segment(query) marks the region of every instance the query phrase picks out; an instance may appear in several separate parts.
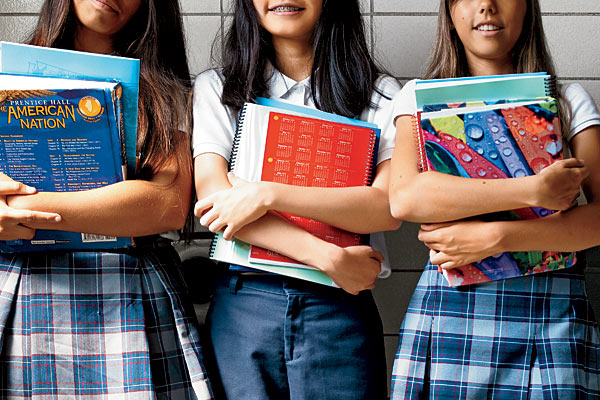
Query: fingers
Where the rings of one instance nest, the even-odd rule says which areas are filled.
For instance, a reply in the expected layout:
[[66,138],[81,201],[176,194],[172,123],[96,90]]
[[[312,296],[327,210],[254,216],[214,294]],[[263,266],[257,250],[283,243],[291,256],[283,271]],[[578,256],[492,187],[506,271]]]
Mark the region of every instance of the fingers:
[[448,270],[453,269],[458,267],[458,265],[454,262],[445,262],[447,263],[442,263],[439,267],[444,270]]
[[228,172],[227,175],[229,182],[232,186],[236,186],[234,185],[244,182],[243,180],[238,177],[232,172]]
[[37,192],[35,188],[16,181],[7,181],[5,182],[0,182],[0,195],[33,194]]
[[566,159],[557,161],[559,163],[564,167],[569,168],[580,168],[585,166],[584,161],[576,158],[568,158],[570,159]]
[[0,240],[9,240],[22,239],[29,240],[33,239],[35,234],[36,230],[34,229],[19,225],[17,225],[10,228],[10,230],[0,229]]
[[224,221],[219,218],[217,218],[212,222],[208,225],[208,229],[212,232],[214,233],[221,232],[227,225]]
[[452,222],[447,222],[449,223],[431,223],[421,224],[420,226],[420,230],[425,231],[427,232],[432,231],[449,226],[453,224]]
[[437,243],[439,242],[439,232],[435,231],[426,231],[421,229],[418,233],[418,240],[424,243],[430,248],[430,244]]
[[59,214],[26,210],[12,210],[2,216],[2,222],[5,222],[17,224],[26,224],[24,225],[39,223],[57,223],[62,221],[62,218]]
[[223,237],[227,240],[233,240],[235,237],[235,235],[239,229],[237,229],[232,225],[226,225],[224,230],[223,233]]
[[370,257],[378,261],[380,262],[378,263],[382,263],[384,262],[384,258],[381,252],[376,250],[372,250]]
[[213,205],[213,201],[211,196],[208,196],[196,202],[194,209],[194,215],[198,217],[202,217],[206,210],[211,208]]

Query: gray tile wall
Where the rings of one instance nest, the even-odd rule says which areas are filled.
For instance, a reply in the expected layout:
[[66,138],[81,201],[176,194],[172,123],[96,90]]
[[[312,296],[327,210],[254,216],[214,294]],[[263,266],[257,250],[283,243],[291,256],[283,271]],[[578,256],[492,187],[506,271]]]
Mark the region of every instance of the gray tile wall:
[[[387,69],[402,81],[417,77],[422,73],[427,61],[430,44],[433,40],[436,21],[437,0],[361,0],[365,18],[374,52]],[[546,32],[558,69],[559,79],[564,82],[579,81],[591,92],[595,99],[600,100],[600,41],[596,40],[600,30],[600,2],[585,0],[541,0]],[[390,368],[393,358],[398,330],[412,291],[416,284],[427,257],[427,251],[416,239],[417,225],[405,224],[400,230],[388,233],[386,237],[394,270],[392,278],[379,282],[375,294],[383,319]],[[211,66],[210,51],[215,35],[221,31],[227,22],[231,0],[182,0],[192,73],[197,73]],[[0,0],[0,40],[21,41],[25,39],[35,23],[42,0]],[[591,259],[588,275],[588,287],[597,310],[600,306],[600,250],[590,251]]]

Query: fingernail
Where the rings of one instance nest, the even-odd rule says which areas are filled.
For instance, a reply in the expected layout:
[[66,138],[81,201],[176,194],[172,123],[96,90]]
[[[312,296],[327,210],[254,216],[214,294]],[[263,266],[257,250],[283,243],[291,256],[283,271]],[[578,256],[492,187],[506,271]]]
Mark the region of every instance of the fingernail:
[[58,215],[54,218],[56,222],[60,222],[62,221],[62,217],[59,215]]
[[34,193],[36,192],[36,188],[30,186],[26,186],[25,188],[27,193]]

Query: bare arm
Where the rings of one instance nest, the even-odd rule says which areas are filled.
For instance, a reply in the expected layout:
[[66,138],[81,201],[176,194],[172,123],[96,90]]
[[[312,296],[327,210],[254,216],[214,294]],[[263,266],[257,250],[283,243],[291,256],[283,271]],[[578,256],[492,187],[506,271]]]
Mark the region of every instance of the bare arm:
[[487,222],[474,221],[445,224],[424,225],[418,237],[434,250],[431,261],[445,268],[452,268],[470,263],[494,254],[507,251],[576,251],[595,246],[600,244],[600,175],[600,127],[594,126],[584,130],[574,137],[571,143],[573,154],[584,161],[591,174],[582,182],[588,204],[542,218],[521,221]]
[[[451,221],[488,213],[534,206],[560,210],[568,209],[579,192],[580,184],[587,175],[587,170],[579,161],[572,159],[558,162],[547,168],[540,175],[508,179],[471,179],[453,176],[432,171],[419,174],[416,145],[413,135],[412,121],[410,116],[399,116],[396,122],[397,129],[396,144],[392,160],[390,184],[390,203],[392,215],[399,219],[416,222],[438,222]],[[555,191],[556,187],[564,188],[558,196]]]
[[[343,249],[319,239],[302,229],[285,221],[276,215],[267,212],[242,228],[237,232],[236,237],[246,242],[278,252],[294,259],[322,270],[330,276],[340,287],[351,293],[357,293],[361,290],[372,288],[380,269],[381,255],[367,246],[357,246]],[[197,194],[200,201],[214,193],[229,189],[231,185],[227,177],[227,163],[225,159],[218,155],[210,153],[198,155],[195,160],[195,181]],[[202,208],[196,207],[196,215],[202,217],[200,221],[207,220],[211,231],[220,231],[223,226],[220,221],[205,217],[214,210],[218,209],[217,216],[223,210],[234,213],[228,202],[223,202],[214,200],[210,208]]]
[[[54,224],[39,222],[28,224],[29,227],[39,229],[53,229],[116,236],[140,236],[159,233],[167,230],[181,228],[185,222],[191,199],[191,169],[178,164],[175,156],[155,173],[151,181],[131,180],[120,182],[100,188],[76,192],[43,192],[28,196],[9,196],[8,201],[9,205],[14,208],[57,213],[62,216],[61,222]],[[188,153],[188,141],[183,141],[177,151]]]
[[227,208],[231,213],[218,215],[221,225],[215,229],[227,226],[223,235],[228,239],[234,237],[237,231],[271,210],[279,211],[317,220],[356,233],[370,233],[398,229],[401,222],[391,216],[387,191],[389,179],[389,161],[383,161],[379,166],[372,186],[337,188],[304,187],[268,182],[246,182],[229,175],[229,182],[233,185],[231,188],[219,191],[200,200],[196,206],[196,210],[201,213],[211,207],[216,202],[228,202]]

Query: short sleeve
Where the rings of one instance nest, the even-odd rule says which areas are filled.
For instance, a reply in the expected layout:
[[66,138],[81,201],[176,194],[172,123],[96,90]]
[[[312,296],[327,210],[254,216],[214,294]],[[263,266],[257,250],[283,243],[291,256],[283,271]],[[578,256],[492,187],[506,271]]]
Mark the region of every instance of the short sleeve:
[[215,70],[208,70],[197,77],[194,84],[193,103],[193,128],[192,139],[193,157],[206,153],[216,153],[229,161],[232,146],[236,123],[236,116],[230,108],[221,104],[221,99],[223,87],[223,80],[219,73]]
[[593,99],[580,83],[572,83],[561,86],[561,91],[562,97],[565,102],[564,106],[568,120],[569,132],[563,133],[564,139],[568,142],[578,133],[591,126],[600,125],[600,113],[596,104]]
[[414,115],[417,111],[417,107],[416,103],[415,92],[416,80],[411,80],[405,84],[403,88],[397,94],[393,100],[393,111],[392,115],[393,123],[395,123],[396,118],[402,115]]
[[361,119],[370,122],[374,123],[380,128],[381,132],[378,152],[377,163],[380,163],[391,158],[393,152],[395,141],[395,127],[393,123],[392,106],[392,100],[400,90],[400,85],[396,79],[390,76],[383,75],[378,78],[376,85],[376,89],[372,96],[371,103],[376,107],[370,107],[361,115]]

